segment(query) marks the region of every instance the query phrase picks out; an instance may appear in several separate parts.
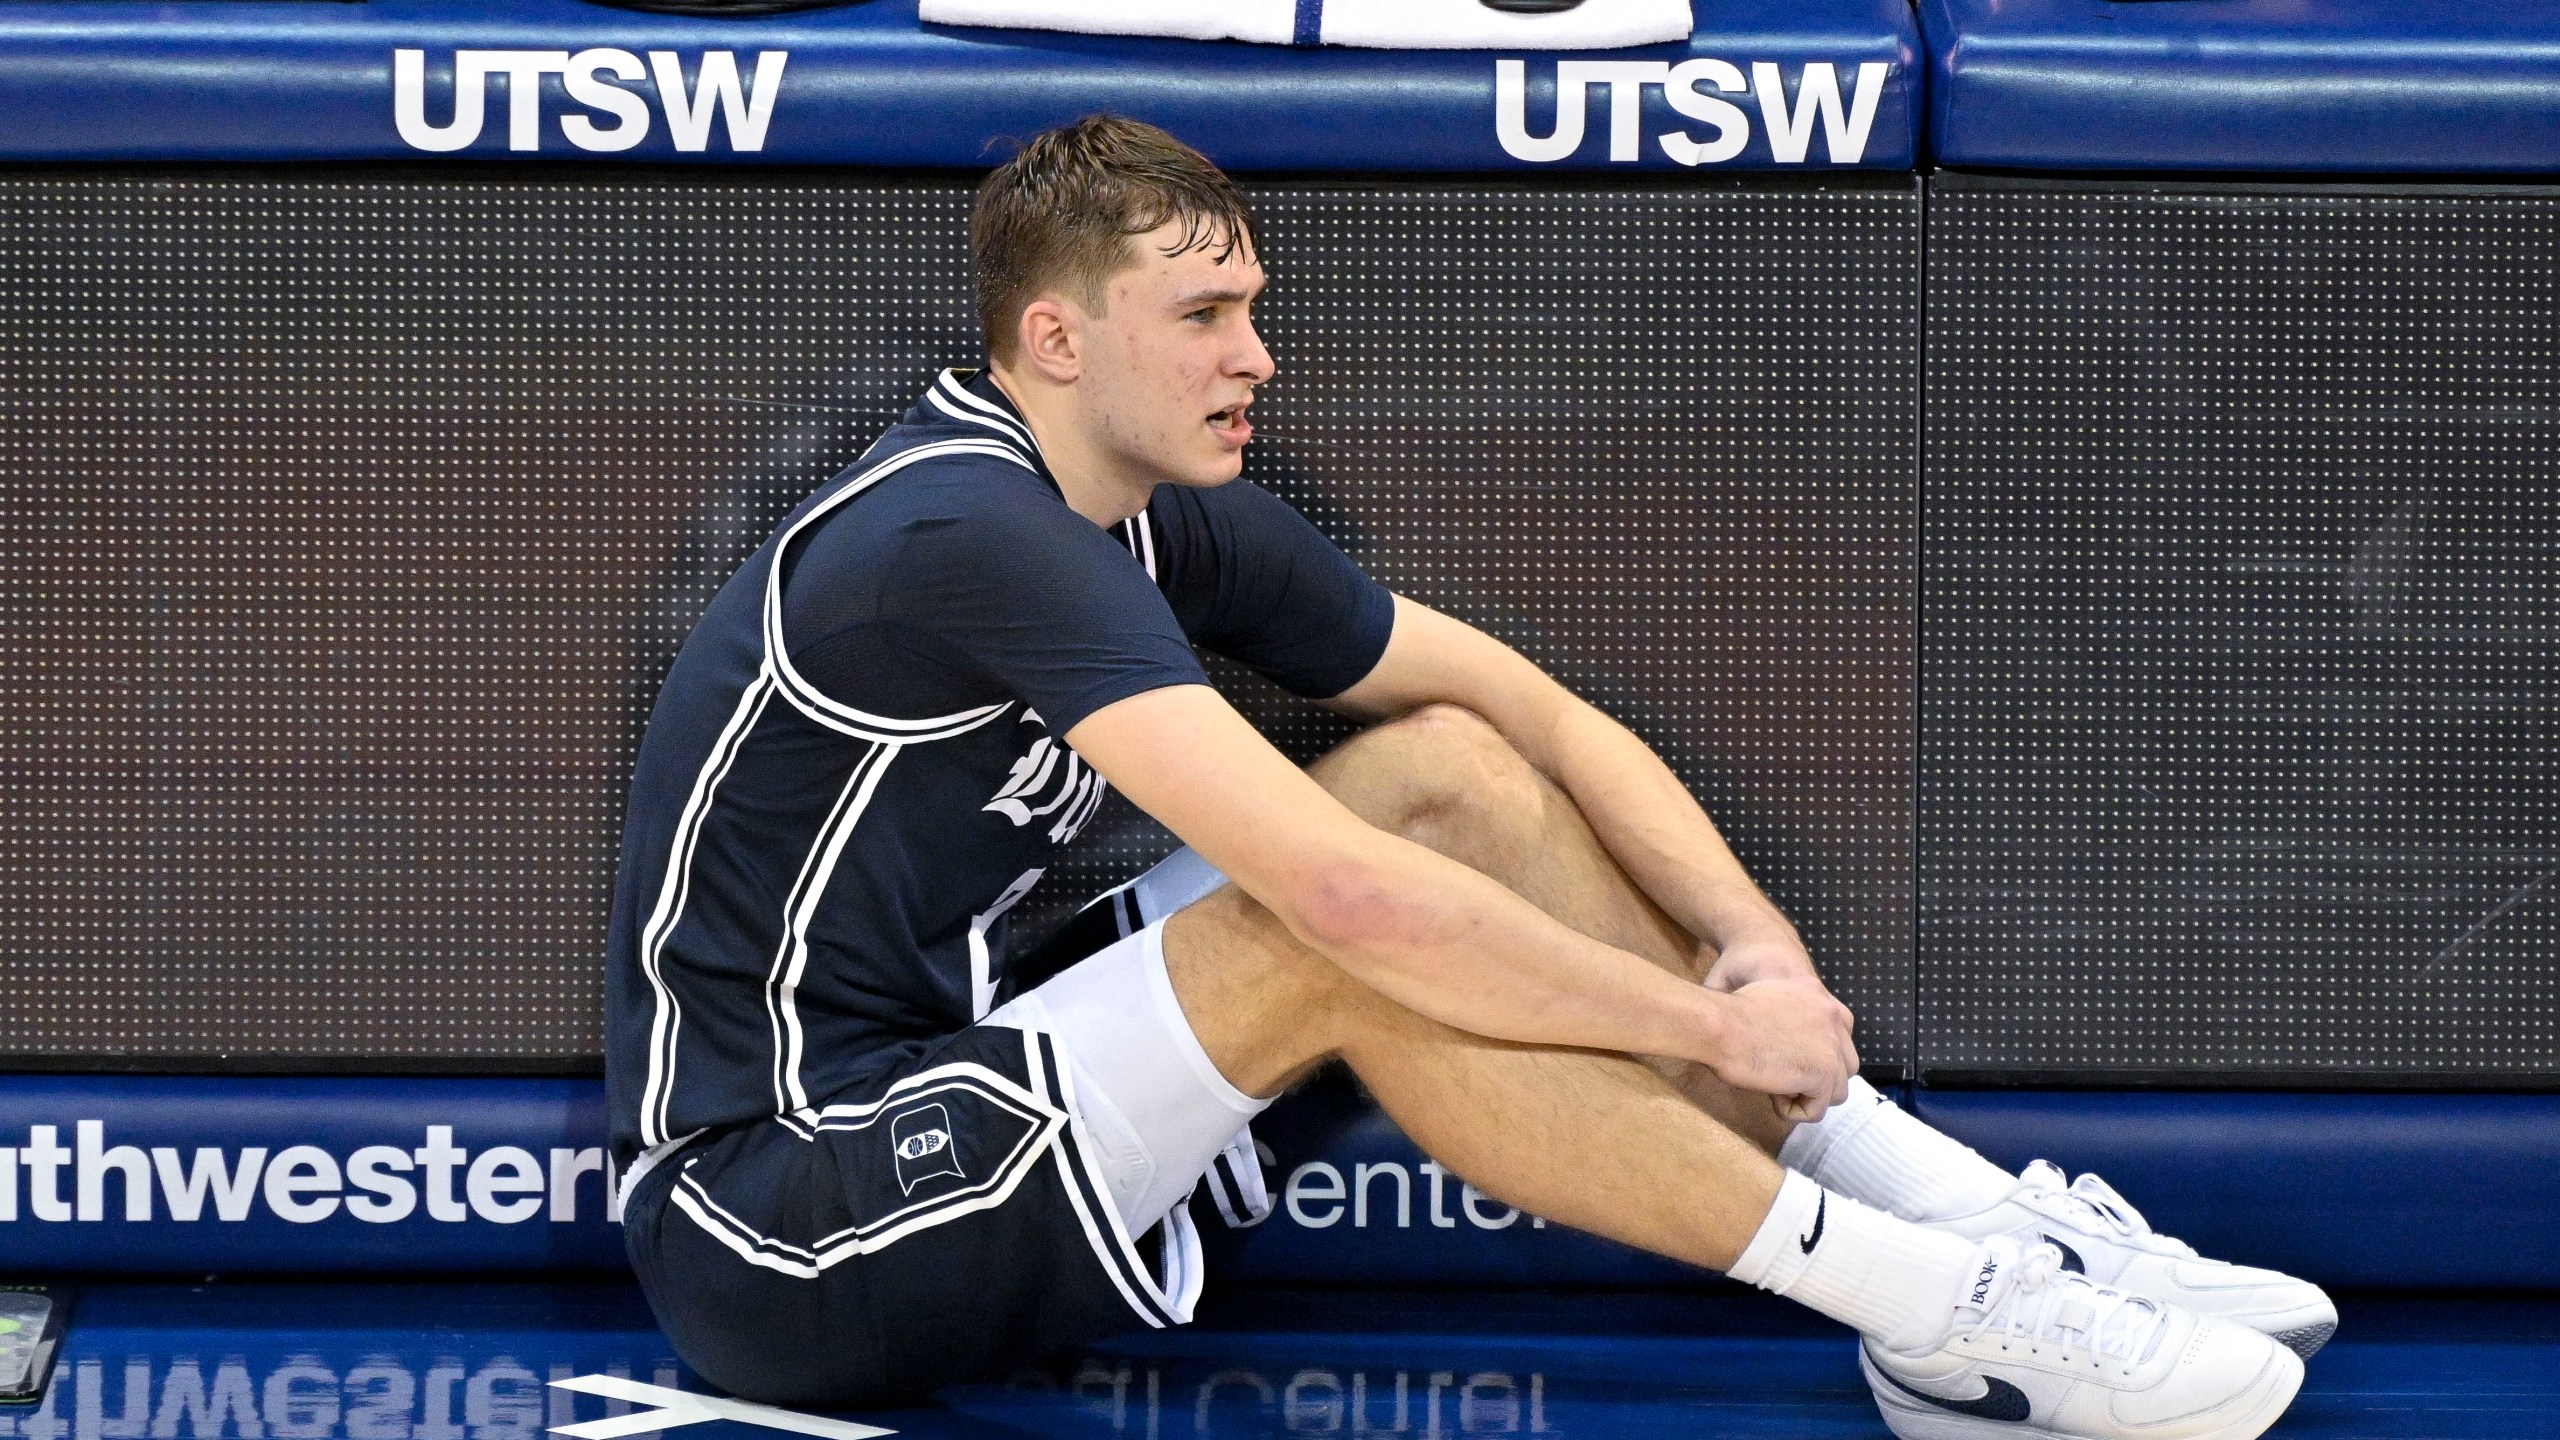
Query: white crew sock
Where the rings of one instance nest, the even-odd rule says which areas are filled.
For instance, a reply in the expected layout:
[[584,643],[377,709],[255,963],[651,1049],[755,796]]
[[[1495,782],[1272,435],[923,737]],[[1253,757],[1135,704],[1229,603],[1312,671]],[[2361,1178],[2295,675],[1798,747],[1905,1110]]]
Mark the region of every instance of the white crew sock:
[[2020,1181],[1966,1146],[1899,1108],[1862,1079],[1851,1079],[1847,1101],[1828,1110],[1821,1121],[1796,1127],[1778,1152],[1781,1163],[1832,1190],[1914,1222],[1925,1223],[1976,1214],[2004,1201]]
[[1735,1278],[1807,1305],[1896,1351],[1922,1352],[1939,1344],[1953,1322],[1956,1302],[1973,1275],[1980,1243],[1900,1220],[1825,1189],[1799,1172],[1789,1171],[1767,1217],[1729,1273]]

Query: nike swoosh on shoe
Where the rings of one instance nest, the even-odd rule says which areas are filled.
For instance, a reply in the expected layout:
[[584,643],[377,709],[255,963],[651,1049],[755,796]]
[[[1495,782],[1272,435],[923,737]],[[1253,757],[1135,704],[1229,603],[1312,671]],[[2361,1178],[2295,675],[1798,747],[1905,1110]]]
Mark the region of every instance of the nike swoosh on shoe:
[[2023,1422],[2028,1418],[2031,1407],[2026,1394],[2013,1384],[1995,1377],[1983,1376],[1986,1388],[1983,1395],[1970,1399],[1956,1399],[1932,1395],[1914,1388],[1878,1366],[1875,1371],[1900,1391],[1933,1406],[1970,1417],[2006,1422]]

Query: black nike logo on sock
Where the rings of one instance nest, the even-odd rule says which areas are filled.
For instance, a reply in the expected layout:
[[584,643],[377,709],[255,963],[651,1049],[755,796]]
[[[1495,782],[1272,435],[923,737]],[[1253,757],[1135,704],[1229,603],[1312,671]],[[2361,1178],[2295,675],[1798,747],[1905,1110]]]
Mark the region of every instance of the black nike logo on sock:
[[2081,1256],[2071,1247],[2055,1237],[2046,1234],[2039,1236],[2043,1242],[2051,1245],[2060,1253],[2062,1269],[2069,1272],[2087,1274],[2085,1264]]
[[1827,1190],[1822,1192],[1818,1201],[1816,1218],[1810,1234],[1799,1239],[1802,1253],[1810,1255],[1822,1236],[1827,1206]]
[[1917,1399],[1939,1408],[1972,1417],[2005,1422],[2022,1422],[2028,1418],[2031,1406],[2024,1392],[2009,1382],[1993,1377],[1984,1377],[1985,1391],[1981,1396],[1965,1401],[1927,1394],[1912,1387],[1879,1366],[1874,1370],[1896,1388]]

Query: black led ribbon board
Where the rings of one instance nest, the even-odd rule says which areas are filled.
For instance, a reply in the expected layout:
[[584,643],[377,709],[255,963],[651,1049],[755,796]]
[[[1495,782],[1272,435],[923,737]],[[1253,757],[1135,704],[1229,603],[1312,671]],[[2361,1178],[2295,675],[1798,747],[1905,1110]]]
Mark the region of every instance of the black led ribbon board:
[[2005,182],[1940,176],[1929,198],[1927,461],[1923,498],[1920,1037],[1924,1075],[1939,1082],[2518,1086],[2560,1078],[2560,602],[2560,197],[2549,191]]
[[[471,168],[416,172],[15,171],[0,190],[0,535],[13,601],[0,609],[0,750],[13,770],[16,823],[0,831],[0,939],[13,963],[0,1003],[0,1053],[36,1063],[498,1070],[593,1067],[599,1046],[602,943],[629,760],[664,666],[710,593],[794,501],[853,459],[942,366],[979,360],[965,249],[969,180],[621,171],[545,178]],[[1655,743],[1717,816],[1855,1007],[1869,1060],[1909,1059],[1911,556],[1920,205],[1909,179],[1831,181],[1546,187],[1449,181],[1257,184],[1273,284],[1258,313],[1281,370],[1257,410],[1250,474],[1295,502],[1389,584],[1502,635]],[[1101,820],[1018,913],[1017,947],[1160,852],[1165,838],[1122,809]],[[1303,759],[1346,733],[1339,721],[1228,674],[1245,708]]]

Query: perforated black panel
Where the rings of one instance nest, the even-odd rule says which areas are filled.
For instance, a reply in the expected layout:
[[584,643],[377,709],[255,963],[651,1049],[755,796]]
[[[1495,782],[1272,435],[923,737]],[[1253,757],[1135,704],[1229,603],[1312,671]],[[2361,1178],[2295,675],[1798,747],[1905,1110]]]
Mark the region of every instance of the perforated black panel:
[[[14,782],[13,824],[0,831],[1,1052],[39,1063],[339,1063],[503,1069],[593,1061],[602,935],[627,761],[658,674],[707,594],[797,496],[851,458],[939,365],[972,358],[962,182],[80,176],[0,176],[0,546],[12,593],[0,617],[0,750]],[[1263,188],[1275,276],[1265,330],[1282,363],[1254,473],[1302,505],[1388,582],[1501,632],[1654,739],[1708,802],[1860,1009],[1870,1059],[1907,1058],[1910,394],[1916,361],[1917,202],[1908,188],[1741,188],[1547,193],[1446,185]],[[1029,939],[1070,900],[1132,872],[1159,844],[1123,813],[1022,912]],[[1248,702],[1301,755],[1341,733],[1331,722],[1262,694]]]
[[1973,188],[1941,182],[1931,196],[1923,603],[1922,1060],[1931,1077],[2497,1083],[2560,1075],[2560,901],[2560,330],[2560,199],[2542,196],[2143,188]]
[[[1247,473],[1294,501],[1391,587],[1499,634],[1649,740],[1707,805],[1753,872],[1798,922],[1833,986],[1858,1013],[1861,1055],[1873,1065],[1906,1065],[1910,1051],[1911,514],[1918,274],[1916,192],[1904,189],[1690,189],[1623,193],[1402,186],[1359,190],[1260,188],[1274,277],[1262,329],[1281,366]],[[1053,900],[1114,882],[1164,841],[1117,799]],[[1247,710],[1303,758],[1348,732],[1337,720],[1252,685]]]

